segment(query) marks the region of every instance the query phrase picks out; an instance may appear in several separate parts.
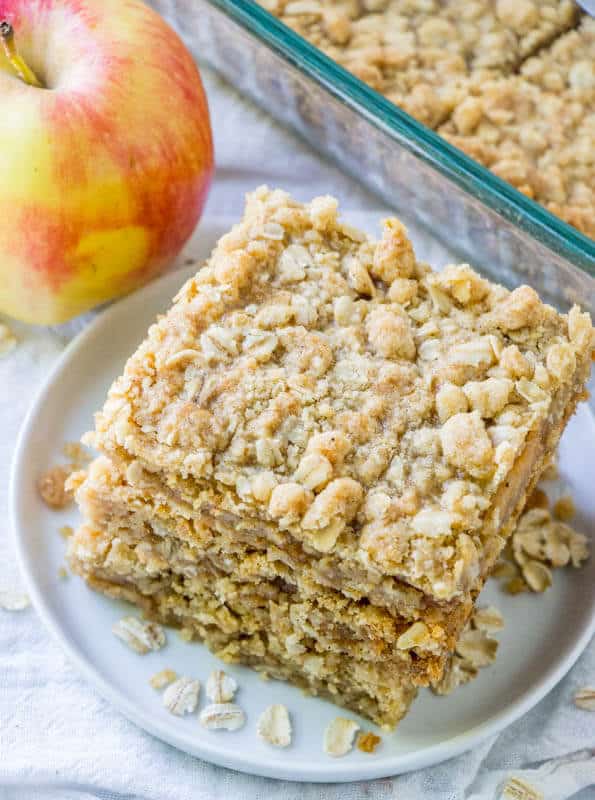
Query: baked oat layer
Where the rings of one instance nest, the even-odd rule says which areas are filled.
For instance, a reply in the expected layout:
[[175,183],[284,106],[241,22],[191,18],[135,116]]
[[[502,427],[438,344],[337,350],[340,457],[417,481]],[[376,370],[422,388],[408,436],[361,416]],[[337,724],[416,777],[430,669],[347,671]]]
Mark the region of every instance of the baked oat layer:
[[528,486],[535,482],[540,464],[551,455],[567,415],[582,392],[589,370],[594,338],[590,318],[575,307],[566,315],[558,314],[525,285],[512,292],[484,280],[467,265],[450,265],[438,274],[417,260],[404,228],[397,219],[386,220],[380,242],[338,221],[336,200],[324,196],[302,206],[284,193],[261,188],[248,198],[244,220],[220,241],[208,263],[181,289],[171,310],[155,324],[114,385],[89,439],[120,466],[129,484],[150,493],[158,482],[178,503],[229,521],[258,521],[286,533],[313,559],[357,563],[375,584],[392,577],[437,601],[469,598],[503,545],[498,528],[513,526]]
[[342,610],[335,609],[337,616],[327,615],[322,604],[304,598],[282,579],[264,580],[235,580],[217,571],[206,575],[186,568],[175,572],[169,561],[167,567],[150,560],[159,558],[140,544],[132,548],[122,540],[83,525],[69,543],[69,561],[73,571],[85,578],[91,587],[112,597],[128,600],[140,606],[149,618],[182,628],[205,643],[223,661],[243,663],[270,677],[288,680],[312,694],[325,697],[391,729],[404,716],[418,691],[409,674],[401,669],[398,661],[373,652],[369,642],[360,641],[359,653],[353,631],[346,620],[343,638],[323,634],[325,619],[336,626]]
[[523,60],[576,23],[579,10],[574,2],[553,0],[541,3],[513,0],[474,0],[368,0],[260,0],[261,4],[290,27],[343,66],[427,125],[434,127],[445,119],[465,95],[467,80],[508,74],[519,66]]
[[497,0],[258,0],[264,7],[334,60],[424,124],[432,128],[515,187],[591,237],[595,237],[595,123],[595,22],[571,1]]
[[471,82],[465,98],[457,103],[449,121],[438,129],[443,136],[518,189],[591,237],[595,237],[595,19],[586,16],[578,29],[565,34],[550,47],[525,61],[519,76]]
[[[397,603],[380,605],[374,602],[374,593],[367,597],[355,591],[337,591],[325,574],[318,571],[315,563],[306,559],[295,543],[252,532],[246,534],[231,528],[213,529],[205,518],[187,518],[164,512],[165,505],[142,497],[127,486],[105,458],[99,458],[89,467],[89,472],[77,489],[76,496],[86,521],[83,532],[74,539],[73,552],[87,541],[87,528],[104,531],[144,566],[148,584],[153,584],[161,574],[170,573],[207,582],[216,575],[240,583],[280,582],[290,593],[316,605],[317,609],[309,624],[321,647],[328,639],[336,650],[364,659],[391,660],[416,683],[423,684],[441,672],[446,655],[451,651],[471,609],[471,598],[448,604],[419,604],[415,614],[403,616]],[[419,636],[411,641],[410,632],[414,623]]]

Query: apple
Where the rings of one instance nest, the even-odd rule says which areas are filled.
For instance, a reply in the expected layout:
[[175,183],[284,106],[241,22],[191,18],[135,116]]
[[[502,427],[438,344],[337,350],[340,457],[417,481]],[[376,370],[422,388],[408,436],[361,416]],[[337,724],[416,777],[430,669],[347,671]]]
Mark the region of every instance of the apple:
[[207,104],[198,69],[181,40],[159,15],[137,0],[0,0],[0,311],[24,321],[47,324],[60,323],[100,303],[134,289],[159,273],[176,256],[194,229],[206,200],[213,169],[213,148]]

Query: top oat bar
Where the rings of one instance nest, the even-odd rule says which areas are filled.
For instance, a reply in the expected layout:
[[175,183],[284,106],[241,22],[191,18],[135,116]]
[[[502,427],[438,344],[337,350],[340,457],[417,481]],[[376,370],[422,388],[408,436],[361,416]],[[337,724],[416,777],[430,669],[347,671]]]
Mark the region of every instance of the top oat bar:
[[466,265],[450,265],[438,274],[417,260],[405,229],[397,219],[386,219],[380,242],[338,220],[336,199],[322,196],[303,206],[284,193],[262,187],[248,197],[244,219],[220,240],[207,264],[183,286],[169,312],[158,320],[114,384],[89,439],[125,469],[129,483],[141,484],[146,473],[157,477],[173,496],[196,510],[213,508],[234,518],[267,520],[286,530],[311,554],[357,558],[374,574],[395,576],[440,600],[466,594],[482,579],[502,546],[496,530],[520,513],[526,490],[555,445],[566,416],[572,411],[589,371],[594,338],[589,315],[574,307],[567,316],[542,303],[529,286],[510,291],[486,281]]

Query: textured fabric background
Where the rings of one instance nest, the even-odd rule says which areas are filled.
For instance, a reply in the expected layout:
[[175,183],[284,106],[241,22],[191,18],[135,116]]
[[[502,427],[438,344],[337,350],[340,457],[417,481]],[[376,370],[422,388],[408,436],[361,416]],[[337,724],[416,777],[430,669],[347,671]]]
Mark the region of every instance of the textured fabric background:
[[[595,650],[593,643],[566,679],[532,711],[506,731],[467,754],[436,767],[394,778],[349,785],[294,784],[247,776],[210,765],[171,748],[138,729],[107,704],[79,676],[43,628],[33,609],[18,614],[0,611],[0,800],[213,800],[224,797],[233,800],[401,800],[475,800],[499,797],[504,780],[512,773],[540,788],[547,800],[595,798],[595,716],[576,710],[570,699],[575,688],[595,683]],[[210,74],[205,73],[215,131],[218,171],[206,213],[240,215],[244,193],[262,182],[286,188],[302,200],[326,192],[338,196],[344,209],[380,210],[377,201],[311,152]],[[72,335],[85,323],[81,321],[53,330],[13,326],[20,340],[18,348],[0,364],[0,587],[18,584],[7,521],[7,489],[12,450],[30,398]],[[412,231],[418,252],[446,259],[445,253]]]

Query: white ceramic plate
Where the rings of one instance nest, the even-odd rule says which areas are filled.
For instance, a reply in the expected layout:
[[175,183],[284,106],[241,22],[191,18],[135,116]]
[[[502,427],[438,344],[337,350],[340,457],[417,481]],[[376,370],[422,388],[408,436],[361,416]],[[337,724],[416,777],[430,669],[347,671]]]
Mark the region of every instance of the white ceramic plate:
[[[346,781],[387,776],[433,764],[463,752],[511,723],[534,705],[561,679],[587,644],[595,628],[595,558],[579,571],[558,570],[552,588],[543,595],[505,596],[492,581],[481,598],[501,608],[507,624],[501,636],[497,662],[448,698],[439,698],[424,690],[395,734],[383,734],[382,746],[372,755],[355,750],[344,758],[333,759],[322,753],[322,734],[327,723],[342,711],[324,701],[304,697],[299,690],[279,682],[264,683],[247,668],[230,668],[241,686],[237,699],[247,713],[247,725],[238,732],[208,732],[199,725],[195,716],[176,719],[162,708],[159,694],[148,686],[148,677],[166,666],[204,681],[218,662],[201,644],[185,644],[171,631],[166,649],[141,657],[129,650],[110,633],[112,623],[130,611],[130,607],[89,591],[77,577],[61,581],[57,572],[64,563],[64,542],[57,532],[61,525],[77,523],[77,511],[51,512],[40,502],[35,487],[37,476],[60,459],[63,442],[75,440],[92,425],[92,413],[101,406],[108,387],[158,312],[164,310],[190,270],[170,274],[107,309],[69,346],[34,403],[21,434],[13,469],[12,510],[19,558],[30,595],[42,619],[86,677],[114,706],[145,730],[187,752],[227,767],[266,776],[307,781]],[[570,424],[561,445],[561,471],[580,509],[578,524],[589,533],[595,528],[595,496],[592,477],[595,472],[595,423],[584,405]],[[288,750],[273,749],[258,739],[255,730],[257,715],[270,703],[283,703],[291,710],[295,739]],[[203,223],[192,247],[194,256],[205,257],[226,226]],[[362,719],[364,729],[375,728]]]

